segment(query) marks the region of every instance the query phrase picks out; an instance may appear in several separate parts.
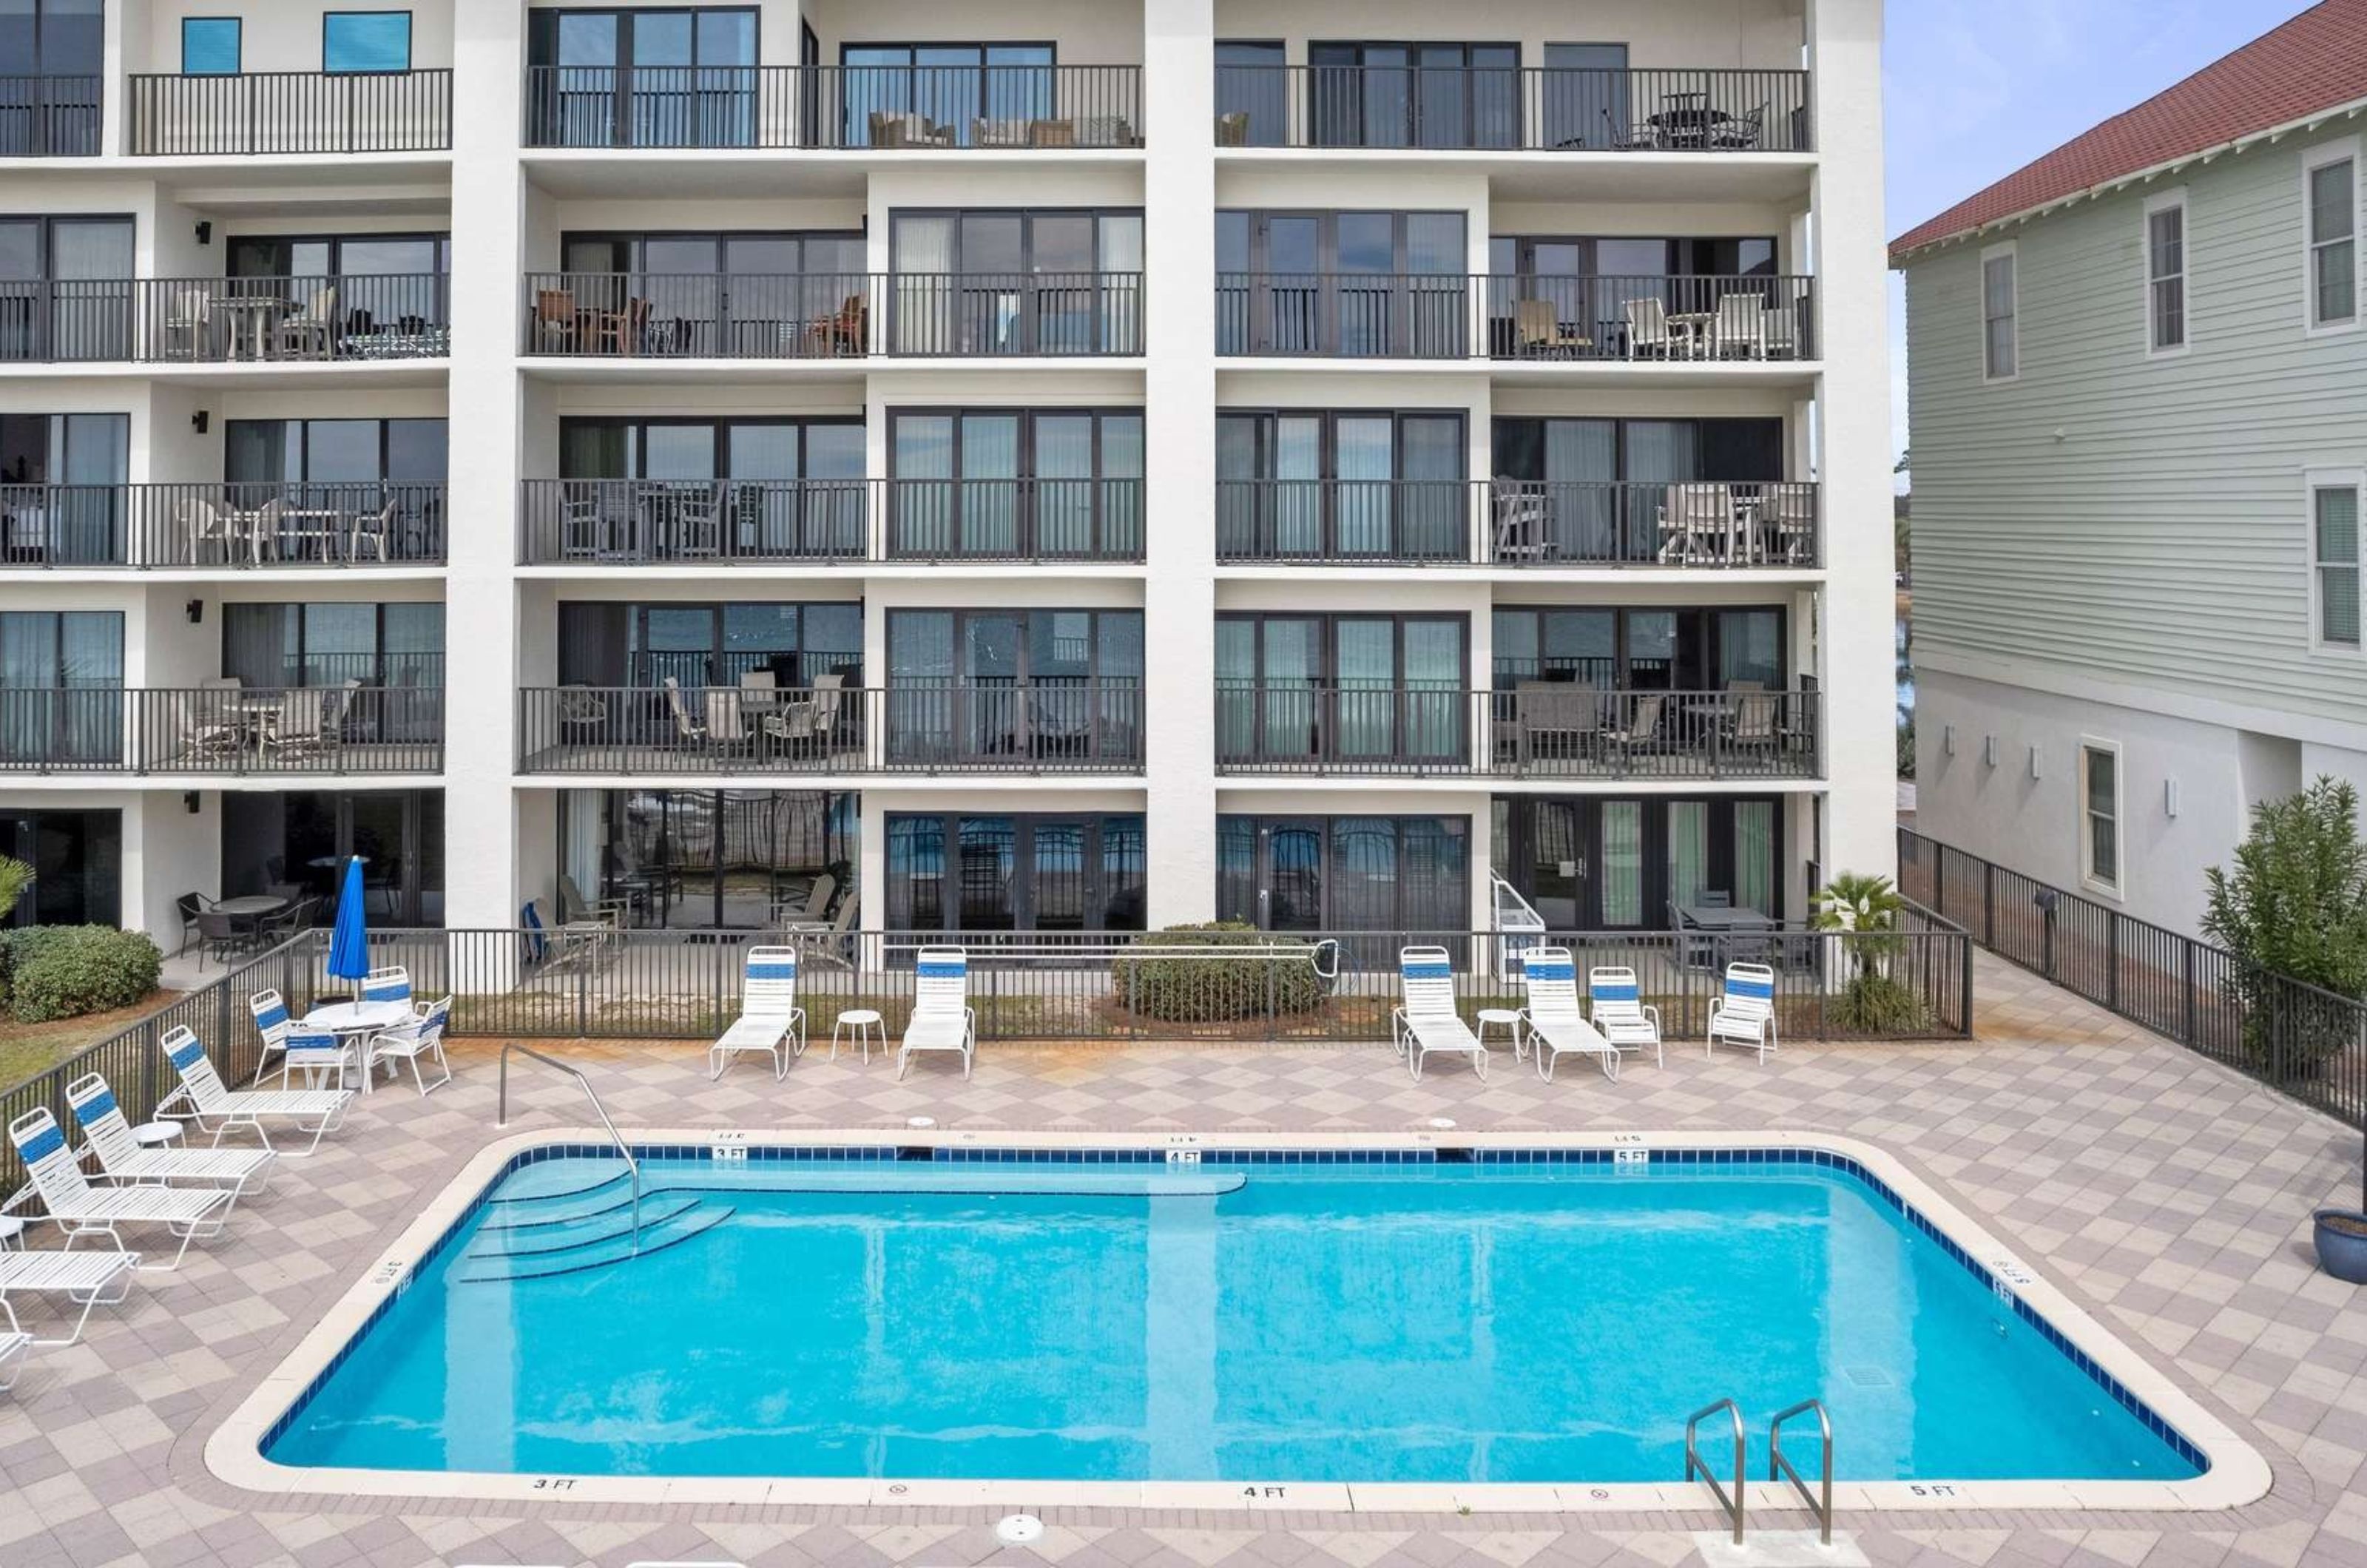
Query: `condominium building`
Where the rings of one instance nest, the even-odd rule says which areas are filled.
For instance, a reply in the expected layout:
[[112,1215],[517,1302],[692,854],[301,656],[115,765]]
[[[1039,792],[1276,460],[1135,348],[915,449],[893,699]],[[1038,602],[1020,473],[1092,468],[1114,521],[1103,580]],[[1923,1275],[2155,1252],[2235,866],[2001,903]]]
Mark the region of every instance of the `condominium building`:
[[2255,807],[2329,773],[2367,786],[2367,672],[2360,626],[2361,473],[2367,471],[2367,333],[2361,333],[2361,128],[2367,128],[2367,0],[2329,0],[1904,234],[1891,247],[1908,285],[1919,828],[1935,839],[2190,933],[2205,906],[2204,868],[2229,863]]
[[805,919],[902,931],[1082,931],[1230,918],[1286,930],[1466,930],[1526,905],[1557,929],[1651,928],[1722,901],[1797,919],[1818,872],[1891,867],[1887,374],[1881,309],[1879,0],[1502,0],[1451,15],[1394,0],[1048,0],[1025,7],[891,0],[612,6],[433,0],[393,11],[281,0],[18,0],[0,24],[0,818],[42,874],[28,916],[115,920],[179,940],[184,893],[300,911],[350,852],[366,856],[374,920],[478,928],[599,917],[654,929],[757,931]]

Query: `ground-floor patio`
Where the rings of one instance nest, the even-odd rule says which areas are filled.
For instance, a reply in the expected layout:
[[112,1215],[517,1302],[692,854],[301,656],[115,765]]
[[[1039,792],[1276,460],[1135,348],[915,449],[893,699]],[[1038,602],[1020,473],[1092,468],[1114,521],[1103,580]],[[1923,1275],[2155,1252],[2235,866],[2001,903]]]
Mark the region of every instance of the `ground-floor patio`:
[[[1881,1145],[1954,1198],[2259,1450],[2274,1471],[2268,1497],[2230,1513],[1843,1512],[1840,1526],[1865,1560],[1880,1564],[2356,1564],[2367,1561],[2367,1292],[2316,1273],[2307,1237],[2312,1209],[2358,1196],[2360,1140],[2336,1124],[1982,954],[1976,1041],[1926,1045],[1791,1045],[1766,1065],[1674,1049],[1664,1070],[1634,1064],[1617,1085],[1579,1071],[1547,1086],[1502,1059],[1487,1083],[1449,1066],[1412,1085],[1385,1045],[986,1047],[973,1082],[923,1066],[900,1085],[881,1060],[800,1058],[782,1084],[751,1065],[709,1083],[698,1043],[568,1044],[625,1127],[892,1128],[924,1114],[946,1129],[1402,1132],[1449,1116],[1459,1130],[1780,1129],[1844,1134]],[[13,1568],[154,1565],[725,1562],[878,1568],[889,1564],[1051,1563],[1058,1568],[1466,1568],[1694,1562],[1721,1519],[1710,1507],[1650,1515],[1432,1514],[1039,1509],[1048,1529],[1031,1549],[1000,1546],[992,1528],[1005,1508],[773,1507],[259,1496],[215,1480],[201,1457],[206,1438],[471,1155],[493,1139],[494,1044],[479,1039],[456,1046],[454,1085],[429,1099],[383,1091],[176,1275],[148,1276],[74,1348],[39,1352],[0,1409],[0,1562]],[[511,1131],[582,1122],[580,1091],[553,1074],[514,1081]],[[1753,1534],[1806,1529],[1807,1516],[1753,1506]]]

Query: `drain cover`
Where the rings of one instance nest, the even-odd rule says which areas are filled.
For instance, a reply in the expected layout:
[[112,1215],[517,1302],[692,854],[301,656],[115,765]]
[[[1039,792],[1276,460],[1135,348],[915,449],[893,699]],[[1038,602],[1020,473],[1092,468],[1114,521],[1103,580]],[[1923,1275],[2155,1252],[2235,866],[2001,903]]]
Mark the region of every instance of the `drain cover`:
[[1454,1118],[1444,1116],[1429,1118],[1428,1125],[1434,1130],[1451,1130],[1457,1124]]
[[1015,1514],[1000,1518],[994,1529],[998,1540],[1005,1545],[1025,1545],[1040,1540],[1045,1527],[1039,1517],[1029,1514]]
[[934,1127],[936,1123],[933,1117],[923,1115],[915,1115],[907,1119],[906,1126],[920,1129]]
[[1856,1365],[1844,1368],[1845,1374],[1851,1382],[1860,1387],[1885,1388],[1895,1386],[1895,1381],[1889,1372],[1877,1366]]

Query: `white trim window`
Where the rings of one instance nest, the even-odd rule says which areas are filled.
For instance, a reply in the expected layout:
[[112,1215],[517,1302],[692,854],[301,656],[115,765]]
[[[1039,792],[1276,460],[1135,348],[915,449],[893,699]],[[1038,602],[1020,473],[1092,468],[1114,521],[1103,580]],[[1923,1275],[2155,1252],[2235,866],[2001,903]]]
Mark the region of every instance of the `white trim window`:
[[2305,156],[2303,194],[2305,231],[2305,324],[2312,333],[2351,330],[2359,324],[2360,276],[2358,233],[2360,225],[2359,141],[2355,137],[2322,144]]
[[2010,242],[1985,249],[1980,255],[1980,288],[1983,336],[1983,380],[1989,382],[2010,381],[2018,378],[2018,254],[2015,243]]
[[2317,649],[2354,653],[2361,650],[2361,524],[2363,477],[2358,470],[2316,472],[2308,477],[2308,502],[2312,583],[2312,641]]
[[2118,897],[2122,885],[2121,749],[2118,743],[2082,738],[2079,750],[2080,871],[2084,885]]
[[2188,211],[2185,191],[2178,189],[2151,198],[2144,204],[2147,354],[2157,356],[2183,353],[2189,345],[2188,313]]

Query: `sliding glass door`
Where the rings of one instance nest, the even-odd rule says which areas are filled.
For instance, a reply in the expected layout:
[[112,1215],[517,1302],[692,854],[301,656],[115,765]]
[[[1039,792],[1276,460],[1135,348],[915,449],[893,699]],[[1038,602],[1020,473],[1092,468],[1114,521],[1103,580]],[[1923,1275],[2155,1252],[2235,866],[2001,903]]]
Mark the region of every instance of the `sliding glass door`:
[[0,558],[12,564],[101,565],[127,561],[125,507],[130,431],[127,414],[0,414]]
[[1466,754],[1465,620],[1449,615],[1229,614],[1219,616],[1217,628],[1217,718],[1219,755],[1229,761],[1278,765],[1400,761],[1410,768],[1452,762]]
[[1297,411],[1258,412],[1227,411],[1218,415],[1218,551],[1232,558],[1334,560],[1462,560],[1467,554],[1463,420],[1456,412],[1411,413]]
[[889,617],[889,753],[899,762],[1025,759],[1046,761],[1138,758],[1143,649],[1140,611],[899,611]]
[[118,612],[0,611],[0,760],[21,765],[113,765],[122,756],[123,615]]
[[957,43],[843,45],[844,85],[839,146],[882,146],[1025,145],[1033,124],[1057,118],[1054,44],[1027,42]]
[[947,816],[889,814],[886,819],[888,931],[928,932],[1137,931],[1144,927],[1147,878],[1147,838],[1140,815],[1057,816],[1030,813]]
[[758,14],[754,7],[608,8],[584,9],[538,6],[529,11],[529,112],[534,143],[546,146],[725,147],[754,145],[759,127]]

